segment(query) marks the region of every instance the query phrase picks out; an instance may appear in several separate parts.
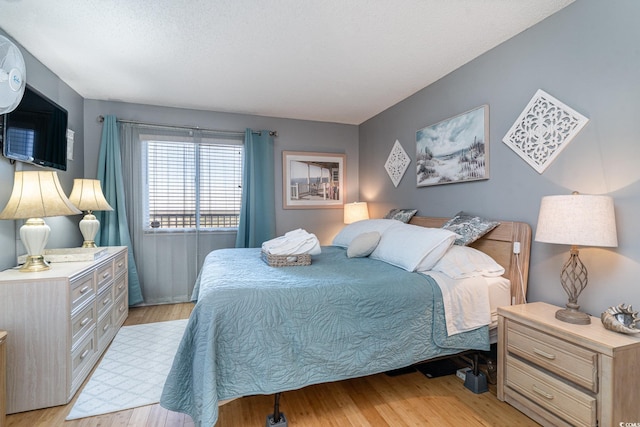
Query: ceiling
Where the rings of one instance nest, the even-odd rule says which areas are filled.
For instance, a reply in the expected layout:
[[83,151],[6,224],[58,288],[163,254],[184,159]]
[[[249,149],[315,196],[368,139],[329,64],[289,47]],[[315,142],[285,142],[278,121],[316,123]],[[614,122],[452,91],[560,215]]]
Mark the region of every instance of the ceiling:
[[186,1],[166,0],[125,1],[119,0],[0,0],[0,27],[84,98],[352,124],[359,124],[425,87],[487,51],[570,4],[573,0],[195,0]]

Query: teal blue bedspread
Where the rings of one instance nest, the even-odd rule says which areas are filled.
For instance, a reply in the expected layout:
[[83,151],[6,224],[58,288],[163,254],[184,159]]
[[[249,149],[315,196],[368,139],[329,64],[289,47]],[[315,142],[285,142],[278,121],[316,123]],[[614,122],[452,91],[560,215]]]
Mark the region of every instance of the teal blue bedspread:
[[368,375],[408,366],[437,356],[456,353],[466,349],[489,350],[488,327],[447,337],[440,289],[431,277],[418,273],[410,273],[381,261],[365,258],[347,258],[343,248],[328,246],[322,248],[322,254],[313,257],[311,266],[271,268],[260,259],[259,249],[225,249],[213,251],[207,256],[194,291],[197,301],[165,384],[160,403],[165,408],[190,415],[197,426],[214,426],[218,417],[218,401],[247,395],[268,394],[301,388],[308,385]]

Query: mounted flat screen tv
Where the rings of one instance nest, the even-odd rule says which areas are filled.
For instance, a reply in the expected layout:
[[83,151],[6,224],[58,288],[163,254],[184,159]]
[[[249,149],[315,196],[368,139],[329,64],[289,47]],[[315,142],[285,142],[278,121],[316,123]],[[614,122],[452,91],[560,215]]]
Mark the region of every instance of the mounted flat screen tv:
[[67,170],[67,141],[66,137],[68,114],[66,110],[27,85],[22,100],[16,109],[4,115],[0,121],[2,125],[2,136],[3,155],[7,158],[46,167],[62,170]]

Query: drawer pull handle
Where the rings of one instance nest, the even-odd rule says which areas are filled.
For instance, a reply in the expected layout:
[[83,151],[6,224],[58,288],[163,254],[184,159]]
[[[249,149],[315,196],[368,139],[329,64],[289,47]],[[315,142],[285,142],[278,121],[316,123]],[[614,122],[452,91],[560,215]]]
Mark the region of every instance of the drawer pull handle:
[[105,331],[109,328],[110,324],[105,324],[104,328],[103,326],[103,331]]
[[553,360],[557,357],[553,354],[551,354],[541,350],[534,348],[533,351],[536,354],[550,360]]
[[549,400],[550,400],[554,399],[554,395],[544,391],[533,385],[533,391],[539,395]]
[[105,272],[102,277],[104,278],[102,279],[104,279],[108,278],[110,274],[108,273],[110,272]]
[[104,304],[105,306],[110,302],[110,298],[106,298],[103,302],[103,306]]
[[123,283],[118,286],[118,290],[120,290],[124,287],[124,283]]
[[124,306],[120,306],[119,311],[119,312],[123,312],[125,309],[125,307]]
[[124,263],[123,262],[119,262],[121,263],[118,263],[118,268],[119,268],[123,267]]
[[90,318],[86,317],[88,318],[84,318],[80,323],[80,326],[85,326],[90,320]]
[[90,288],[90,286],[84,286],[84,287],[80,289],[80,293],[83,294],[89,290]]
[[85,358],[88,354],[90,351],[91,350],[87,349],[80,355],[80,358],[81,360]]

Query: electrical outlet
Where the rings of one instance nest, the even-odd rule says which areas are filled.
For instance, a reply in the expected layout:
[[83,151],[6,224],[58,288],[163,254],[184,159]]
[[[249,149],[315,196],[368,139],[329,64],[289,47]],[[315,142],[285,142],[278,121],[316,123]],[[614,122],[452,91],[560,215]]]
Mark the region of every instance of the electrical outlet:
[[515,243],[514,241],[513,252],[515,254],[519,254],[520,252],[520,242],[516,241]]
[[464,381],[466,378],[466,376],[467,372],[471,371],[471,368],[467,367],[459,369],[456,372],[456,376]]

